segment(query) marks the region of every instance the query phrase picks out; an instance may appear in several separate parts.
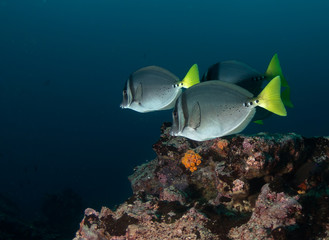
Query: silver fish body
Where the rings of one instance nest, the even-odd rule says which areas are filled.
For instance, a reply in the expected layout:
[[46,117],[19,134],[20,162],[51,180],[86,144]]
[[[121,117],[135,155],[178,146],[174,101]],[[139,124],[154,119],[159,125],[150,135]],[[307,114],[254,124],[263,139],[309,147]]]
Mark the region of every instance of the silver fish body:
[[207,71],[203,76],[201,82],[205,81],[214,80],[218,80],[238,85],[254,94],[258,94],[261,90],[262,84],[266,78],[265,74],[259,72],[248,65],[244,63],[237,61],[231,60],[229,61],[224,61],[216,63],[209,67]]
[[[283,97],[282,99],[285,105],[289,107],[294,107],[290,99],[290,88],[284,76],[283,76],[279,60],[277,54],[274,54],[269,64],[265,73],[261,73],[248,65],[242,62],[232,60],[219,62],[209,67],[206,73],[202,76],[202,81],[217,80],[235,84],[247,90],[255,95],[258,95],[262,88],[264,84],[264,82],[269,81],[279,75],[281,80],[281,85],[285,88],[283,92]],[[257,111],[254,117],[253,121],[258,121],[267,118],[273,114],[262,108],[257,108]]]
[[173,108],[176,100],[182,92],[181,88],[174,85],[179,82],[179,78],[169,71],[163,68],[156,66],[149,66],[140,69],[133,73],[126,82],[123,92],[123,100],[121,104],[121,108],[128,108],[134,110],[138,112],[148,112]]
[[170,135],[187,137],[187,138],[198,141],[202,141],[211,139],[240,132],[249,124],[255,113],[256,102],[254,105],[252,100],[253,94],[237,85],[215,80],[216,81],[206,81],[192,87],[183,92],[177,100],[173,113],[173,123]]

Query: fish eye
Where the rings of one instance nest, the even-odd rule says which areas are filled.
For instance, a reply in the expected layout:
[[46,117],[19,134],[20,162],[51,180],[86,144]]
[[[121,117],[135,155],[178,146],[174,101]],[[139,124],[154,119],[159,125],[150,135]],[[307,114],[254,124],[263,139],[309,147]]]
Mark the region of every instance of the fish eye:
[[123,90],[123,95],[126,95],[127,94],[127,90]]
[[177,115],[177,111],[174,111],[173,114],[173,115],[176,119]]

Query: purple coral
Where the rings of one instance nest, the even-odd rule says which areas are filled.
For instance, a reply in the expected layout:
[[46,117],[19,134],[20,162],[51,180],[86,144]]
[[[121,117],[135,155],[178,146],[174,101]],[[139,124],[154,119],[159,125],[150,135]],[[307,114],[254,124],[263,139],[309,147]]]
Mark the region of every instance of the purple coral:
[[301,214],[302,207],[295,198],[289,196],[282,192],[278,193],[271,191],[268,184],[265,184],[262,188],[261,192],[257,199],[255,209],[249,221],[245,224],[239,227],[234,228],[230,231],[229,236],[233,239],[242,239],[246,240],[253,239],[274,239],[271,233],[275,228],[290,226],[296,224],[296,217]]

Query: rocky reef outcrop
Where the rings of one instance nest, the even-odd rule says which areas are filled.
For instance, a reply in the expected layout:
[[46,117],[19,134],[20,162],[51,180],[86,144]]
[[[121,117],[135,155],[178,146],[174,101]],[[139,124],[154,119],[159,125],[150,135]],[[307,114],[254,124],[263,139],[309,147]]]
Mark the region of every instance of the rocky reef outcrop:
[[152,146],[158,157],[136,168],[134,174],[129,177],[134,195],[114,210],[103,207],[100,212],[90,209],[85,209],[85,215],[74,240],[145,239],[266,239],[329,239],[329,137],[306,138],[293,133],[285,134],[271,134],[261,133],[254,135],[235,135],[202,142],[198,142],[179,137],[169,136],[169,124],[164,124],[161,129],[162,133],[158,142]]

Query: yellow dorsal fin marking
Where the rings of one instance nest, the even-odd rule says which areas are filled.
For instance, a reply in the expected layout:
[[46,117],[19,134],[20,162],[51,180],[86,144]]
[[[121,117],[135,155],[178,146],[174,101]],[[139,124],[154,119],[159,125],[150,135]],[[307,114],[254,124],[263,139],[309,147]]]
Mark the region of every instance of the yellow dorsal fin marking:
[[262,91],[255,100],[257,101],[258,99],[258,106],[262,107],[278,115],[282,116],[286,116],[287,114],[286,110],[280,96],[281,81],[279,76],[273,78]]
[[281,80],[281,85],[284,87],[288,87],[288,83],[284,76],[283,77],[282,71],[278,57],[277,53],[276,55],[275,53],[271,60],[265,73],[266,76],[270,79],[272,79],[277,76],[280,76]]
[[198,66],[197,64],[194,64],[189,70],[188,72],[182,81],[178,83],[178,86],[186,88],[188,88],[198,83],[200,83],[199,73]]

